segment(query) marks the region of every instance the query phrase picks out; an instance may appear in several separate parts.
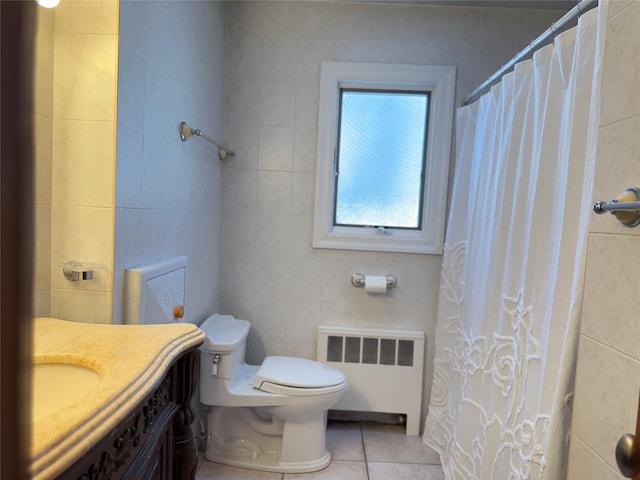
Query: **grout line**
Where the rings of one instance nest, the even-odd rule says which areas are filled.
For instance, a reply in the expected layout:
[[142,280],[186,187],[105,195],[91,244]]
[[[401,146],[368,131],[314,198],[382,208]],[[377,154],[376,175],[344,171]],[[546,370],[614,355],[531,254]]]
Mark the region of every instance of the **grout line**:
[[363,451],[366,475],[367,475],[367,480],[370,480],[369,467],[367,458],[367,454],[365,446],[364,435],[363,426],[362,421],[359,425],[361,436],[361,440]]

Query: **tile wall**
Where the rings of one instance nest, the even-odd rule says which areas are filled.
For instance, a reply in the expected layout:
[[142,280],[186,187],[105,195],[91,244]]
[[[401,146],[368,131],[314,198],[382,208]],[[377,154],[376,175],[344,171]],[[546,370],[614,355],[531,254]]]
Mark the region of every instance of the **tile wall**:
[[34,282],[33,291],[33,313],[37,316],[48,316],[50,311],[51,285],[51,187],[53,116],[53,59],[55,16],[54,10],[37,7],[37,17],[38,21],[36,30],[34,84],[34,114],[35,182],[36,186],[34,202],[35,206]]
[[[37,158],[36,219],[36,280],[33,311],[37,315],[49,315],[72,320],[108,323],[111,317],[113,246],[113,198],[115,155],[115,111],[117,48],[117,2],[113,0],[96,2],[66,1],[53,10],[39,9],[36,86],[36,154]],[[70,282],[63,277],[61,264],[71,260],[103,264],[106,268],[97,272],[92,282]]]
[[[90,2],[67,0],[53,10],[39,9],[35,113],[37,170],[36,221],[36,264],[34,313],[73,320],[106,323],[122,321],[122,294],[124,269],[176,255],[188,255],[190,263],[187,281],[187,306],[185,320],[198,321],[217,309],[218,250],[221,201],[220,167],[215,148],[197,138],[183,145],[178,136],[178,124],[183,119],[215,138],[223,140],[223,116],[224,2],[155,2],[104,0]],[[63,276],[59,264],[72,259],[106,265],[90,282],[68,282]]]
[[[581,333],[580,338],[569,463],[568,479],[596,478],[606,480],[623,479],[617,469],[614,454],[615,445],[622,434],[635,432],[640,386],[640,328],[637,272],[640,268],[640,228],[628,229],[608,214],[591,218]],[[602,80],[601,106],[593,200],[609,200],[628,187],[640,186],[640,103],[638,93],[640,74],[640,33],[637,28],[640,21],[640,2],[616,0],[600,3],[608,9]]]
[[[431,369],[441,256],[311,249],[311,238],[314,189],[318,85],[320,61],[380,62],[457,65],[457,102],[561,15],[557,12],[451,7],[347,4],[340,2],[235,2],[228,3],[226,30],[226,134],[237,155],[223,166],[222,229],[220,276],[220,311],[252,321],[247,357],[250,362],[260,362],[265,355],[284,354],[315,358],[317,324],[418,329],[427,332],[427,373],[424,384],[424,398],[428,398],[431,382]],[[394,273],[400,285],[386,296],[370,296],[350,285],[350,276],[356,272],[378,275]]]
[[216,148],[196,136],[184,143],[179,138],[178,129],[180,121],[186,121],[214,139],[223,140],[224,92],[224,2],[169,2],[120,0],[120,21],[115,230],[114,293],[113,322],[122,323],[122,297],[124,270],[178,255],[188,256],[185,314],[185,321],[198,322],[217,310],[221,196],[221,167]]

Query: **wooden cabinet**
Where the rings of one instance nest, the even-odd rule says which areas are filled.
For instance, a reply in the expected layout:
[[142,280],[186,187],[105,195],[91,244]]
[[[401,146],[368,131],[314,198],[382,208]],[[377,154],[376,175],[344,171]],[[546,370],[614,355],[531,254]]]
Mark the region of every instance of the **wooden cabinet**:
[[197,448],[192,426],[195,414],[191,401],[196,385],[199,356],[197,347],[193,347],[176,360],[168,369],[165,376],[148,396],[132,410],[124,420],[100,441],[81,459],[59,476],[59,480],[105,480],[109,479],[136,480],[188,480],[194,478],[197,465]]

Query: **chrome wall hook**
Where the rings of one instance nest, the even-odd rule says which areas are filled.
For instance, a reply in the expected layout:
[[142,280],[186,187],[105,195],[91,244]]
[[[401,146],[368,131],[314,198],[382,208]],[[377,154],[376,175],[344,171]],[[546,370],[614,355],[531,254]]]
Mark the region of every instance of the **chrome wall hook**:
[[62,268],[64,277],[70,281],[79,281],[92,280],[94,271],[106,269],[106,265],[83,262],[73,260],[62,264],[59,266]]

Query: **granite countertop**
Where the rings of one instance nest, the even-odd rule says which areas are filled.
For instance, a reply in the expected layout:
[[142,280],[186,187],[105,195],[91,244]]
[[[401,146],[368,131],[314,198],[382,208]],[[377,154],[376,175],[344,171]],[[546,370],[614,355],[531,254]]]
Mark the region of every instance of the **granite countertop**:
[[36,318],[34,322],[32,351],[34,363],[71,363],[91,368],[100,374],[102,379],[92,392],[69,406],[36,421],[31,424],[30,477],[34,479],[48,479],[63,472],[124,419],[128,413],[152,391],[162,379],[170,366],[181,354],[202,342],[204,334],[197,326],[189,323],[178,323],[158,325],[109,325],[73,322],[49,318]]

